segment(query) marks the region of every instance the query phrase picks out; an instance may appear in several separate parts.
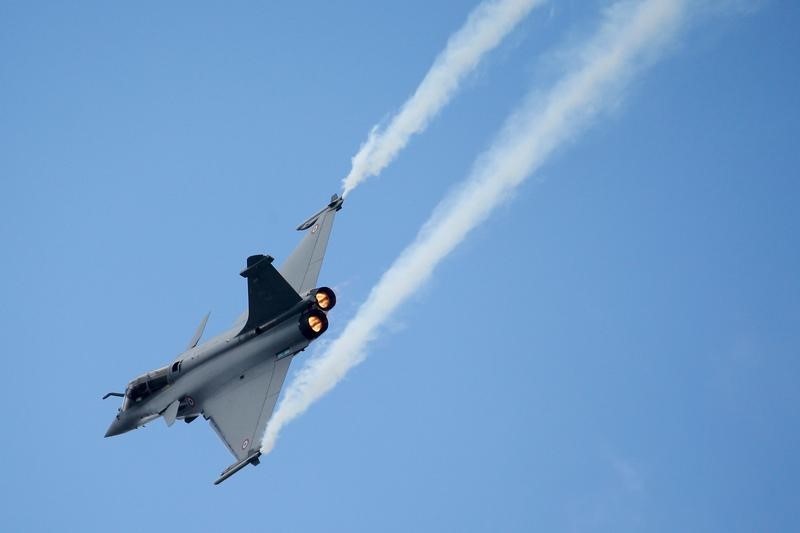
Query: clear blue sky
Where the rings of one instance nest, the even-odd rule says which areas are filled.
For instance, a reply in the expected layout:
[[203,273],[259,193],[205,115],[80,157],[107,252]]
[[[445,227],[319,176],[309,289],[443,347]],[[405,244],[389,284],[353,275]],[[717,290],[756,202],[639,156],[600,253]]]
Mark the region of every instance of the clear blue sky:
[[[232,458],[205,421],[166,428],[161,420],[121,437],[102,439],[118,403],[99,397],[179,354],[205,312],[212,311],[208,334],[224,330],[245,306],[245,285],[238,275],[248,254],[264,252],[283,259],[299,237],[292,229],[337,190],[366,131],[402,103],[476,1],[237,3],[0,3],[0,329],[3,341],[2,432],[3,472],[0,523],[2,531],[579,531],[793,531],[800,522],[800,309],[800,176],[800,4],[777,0],[761,2],[758,10],[705,17],[679,38],[669,55],[633,83],[618,107],[553,159],[439,268],[432,282],[400,312],[366,359],[336,390],[287,428],[272,455],[218,487],[210,484]],[[560,1],[533,13],[469,79],[459,96],[383,175],[354,191],[337,221],[321,281],[337,288],[340,305],[331,316],[333,338],[446,191],[466,175],[473,161],[529,88],[552,76],[548,53],[590,31],[606,1]]]

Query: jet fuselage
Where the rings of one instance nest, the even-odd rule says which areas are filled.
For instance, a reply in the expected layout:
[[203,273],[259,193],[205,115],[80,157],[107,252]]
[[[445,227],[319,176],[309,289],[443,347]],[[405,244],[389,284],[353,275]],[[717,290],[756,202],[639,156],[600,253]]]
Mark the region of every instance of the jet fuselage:
[[106,433],[106,437],[123,434],[161,416],[170,427],[178,418],[190,422],[202,414],[237,460],[223,472],[215,483],[220,483],[249,464],[257,465],[264,436],[294,355],[303,350],[328,329],[327,313],[336,305],[336,296],[330,288],[317,286],[317,282],[336,213],[342,208],[343,199],[334,194],[327,205],[297,227],[305,236],[277,269],[270,255],[257,254],[247,257],[246,266],[239,274],[247,280],[248,308],[232,328],[198,347],[209,315],[202,321],[182,354],[170,364],[147,373],[129,382],[124,393],[110,392],[103,397],[122,396],[123,402]]
[[188,418],[201,414],[199,408],[203,401],[214,394],[223,386],[236,379],[244,380],[249,370],[269,358],[290,357],[305,349],[311,342],[301,331],[300,322],[304,310],[313,306],[313,301],[307,299],[297,306],[296,312],[288,314],[280,320],[265,324],[263,330],[256,329],[236,336],[235,328],[185,352],[169,366],[150,372],[141,378],[166,371],[168,385],[138,402],[130,396],[131,386],[126,389],[126,396],[123,406],[110,426],[105,436],[118,435],[137,428],[158,417],[175,401],[181,402],[176,418]]

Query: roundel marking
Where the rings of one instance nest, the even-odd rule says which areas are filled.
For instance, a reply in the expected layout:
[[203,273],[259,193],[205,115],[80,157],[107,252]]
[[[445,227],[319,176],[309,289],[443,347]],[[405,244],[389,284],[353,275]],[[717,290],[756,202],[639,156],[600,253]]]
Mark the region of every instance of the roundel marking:
[[243,441],[241,446],[242,450],[248,449],[247,448],[250,442],[248,438],[245,438]]
[[189,407],[194,407],[195,403],[192,397],[191,396],[187,396],[186,398],[186,402]]
[[316,231],[319,229],[319,224],[316,224],[312,227],[311,232],[312,234],[317,232]]

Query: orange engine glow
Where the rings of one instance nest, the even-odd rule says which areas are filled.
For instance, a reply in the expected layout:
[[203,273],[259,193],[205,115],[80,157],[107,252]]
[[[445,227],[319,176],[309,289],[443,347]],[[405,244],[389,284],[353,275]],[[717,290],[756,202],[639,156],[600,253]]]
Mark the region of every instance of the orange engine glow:
[[320,291],[315,294],[315,297],[318,305],[322,310],[326,310],[330,309],[331,305],[331,299],[327,292]]
[[319,333],[323,328],[323,322],[318,316],[312,315],[308,317],[308,324],[312,331]]

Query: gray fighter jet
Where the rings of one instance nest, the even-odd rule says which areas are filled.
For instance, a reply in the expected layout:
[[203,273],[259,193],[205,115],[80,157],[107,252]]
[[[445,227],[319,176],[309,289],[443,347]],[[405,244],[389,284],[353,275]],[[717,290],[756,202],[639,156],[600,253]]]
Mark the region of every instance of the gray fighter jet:
[[297,247],[278,270],[273,265],[271,255],[248,256],[246,267],[240,274],[248,281],[248,309],[231,329],[198,346],[209,315],[202,321],[185,351],[170,364],[137,377],[128,384],[125,393],[112,392],[105,395],[123,397],[123,404],[104,436],[110,437],[135,429],[161,416],[169,427],[179,418],[189,424],[201,415],[208,420],[237,460],[214,483],[220,483],[249,464],[258,465],[264,429],[271,416],[293,356],[304,349],[328,329],[327,312],[334,307],[337,298],[331,289],[316,285],[336,212],[341,209],[343,199],[334,194],[328,205],[296,228],[306,233]]

